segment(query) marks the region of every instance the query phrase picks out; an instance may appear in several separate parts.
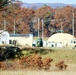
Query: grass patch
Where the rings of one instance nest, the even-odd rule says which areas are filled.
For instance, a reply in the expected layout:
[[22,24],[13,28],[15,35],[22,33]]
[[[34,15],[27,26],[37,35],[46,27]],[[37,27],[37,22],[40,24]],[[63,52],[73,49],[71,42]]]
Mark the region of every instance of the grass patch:
[[54,50],[54,52],[51,52],[46,55],[43,55],[43,57],[50,57],[54,59],[53,63],[54,62],[55,63],[60,60],[65,60],[66,63],[72,64],[76,64],[76,50],[71,51],[73,50]]
[[51,57],[54,61],[52,62],[55,63],[60,60],[64,60],[66,63],[71,64],[76,64],[76,50],[68,50],[62,49],[64,50],[58,49],[60,50],[56,49],[58,50],[53,49],[55,50],[49,50],[45,49],[47,50],[41,50],[37,49],[35,50],[31,50],[23,51],[23,53],[26,57],[26,55],[30,55],[34,53],[40,54],[43,58],[47,57]]
[[[44,37],[43,40],[47,41],[49,37]],[[38,37],[33,37],[33,40],[38,40]]]

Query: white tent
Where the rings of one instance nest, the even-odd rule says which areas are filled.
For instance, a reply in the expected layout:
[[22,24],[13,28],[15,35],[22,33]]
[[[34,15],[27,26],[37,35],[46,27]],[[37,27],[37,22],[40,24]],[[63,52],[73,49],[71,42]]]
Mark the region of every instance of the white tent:
[[59,46],[60,47],[64,46],[68,46],[73,39],[73,36],[71,34],[65,33],[57,33],[53,35],[48,39],[48,41],[51,45],[53,42],[54,46]]
[[9,33],[7,31],[1,30],[0,31],[0,45],[7,44],[9,44]]

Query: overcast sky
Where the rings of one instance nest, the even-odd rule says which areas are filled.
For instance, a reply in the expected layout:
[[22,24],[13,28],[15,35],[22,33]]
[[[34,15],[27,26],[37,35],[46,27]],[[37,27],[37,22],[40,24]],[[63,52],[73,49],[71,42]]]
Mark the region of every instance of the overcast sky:
[[59,3],[72,4],[76,4],[76,0],[20,0],[20,1],[28,3]]

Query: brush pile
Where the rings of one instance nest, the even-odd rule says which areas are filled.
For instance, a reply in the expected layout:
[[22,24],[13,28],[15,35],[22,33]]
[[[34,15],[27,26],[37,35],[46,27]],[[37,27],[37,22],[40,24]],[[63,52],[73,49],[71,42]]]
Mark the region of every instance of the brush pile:
[[[0,69],[3,70],[12,70],[10,69],[14,70],[21,69],[36,70],[49,70],[51,66],[51,62],[54,60],[51,58],[44,58],[44,59],[38,54],[33,54],[29,56],[25,56],[21,57],[18,61],[15,60],[11,62],[9,60],[8,62],[4,61],[5,62],[1,61],[0,64]],[[58,68],[57,69],[61,70],[65,69],[66,71],[67,65],[63,62],[65,61],[60,61],[54,65]]]

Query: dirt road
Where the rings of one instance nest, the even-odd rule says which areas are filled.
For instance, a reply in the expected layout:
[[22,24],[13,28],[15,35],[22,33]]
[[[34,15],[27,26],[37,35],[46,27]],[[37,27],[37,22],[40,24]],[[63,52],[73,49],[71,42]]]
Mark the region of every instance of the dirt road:
[[51,66],[50,70],[49,71],[39,70],[35,70],[31,71],[29,70],[25,70],[11,71],[1,71],[0,69],[0,75],[76,75],[76,64],[72,64],[70,65],[69,63],[67,70],[63,70],[61,71],[57,70],[55,66]]

